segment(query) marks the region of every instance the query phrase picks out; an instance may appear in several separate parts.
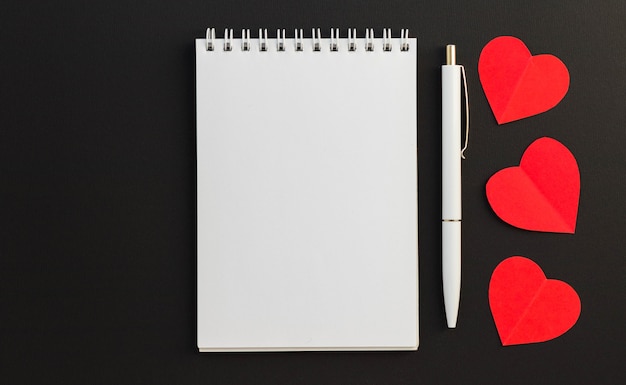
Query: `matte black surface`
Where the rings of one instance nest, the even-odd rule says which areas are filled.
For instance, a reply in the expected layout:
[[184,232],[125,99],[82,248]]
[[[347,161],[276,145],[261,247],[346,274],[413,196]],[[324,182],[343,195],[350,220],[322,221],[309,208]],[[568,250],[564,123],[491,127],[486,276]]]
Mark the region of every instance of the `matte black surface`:
[[[626,181],[624,168],[626,157],[626,4],[623,0],[605,1],[288,1],[259,2],[247,1],[11,1],[3,1],[0,13],[0,383],[10,384],[486,384],[613,384],[626,383],[624,364],[626,353]],[[361,37],[365,27],[394,29],[394,38],[403,27],[419,38],[418,65],[420,237],[420,349],[413,353],[322,353],[198,354],[195,345],[195,127],[193,38],[202,37],[207,26],[215,26],[220,37],[224,27],[251,28],[254,38],[259,27],[287,29],[288,38],[296,28],[320,27],[325,38],[330,27],[357,27]],[[503,223],[492,212],[483,193],[486,180],[499,169],[517,164],[525,147],[543,135],[563,142],[578,159],[582,187],[576,235],[528,233]],[[464,201],[463,284],[458,330],[446,330],[440,276],[440,71],[446,44],[457,44],[458,62],[466,65],[472,110],[470,146],[463,164]],[[539,344],[502,348],[490,313],[487,292],[491,271],[501,260],[512,255],[524,255],[540,263],[549,277],[565,280],[578,290],[583,305],[579,322],[561,338]],[[570,70],[571,87],[564,99],[553,111],[498,127],[478,81],[477,64],[480,49],[498,35],[512,35],[523,39],[533,53],[551,53],[561,58]]]

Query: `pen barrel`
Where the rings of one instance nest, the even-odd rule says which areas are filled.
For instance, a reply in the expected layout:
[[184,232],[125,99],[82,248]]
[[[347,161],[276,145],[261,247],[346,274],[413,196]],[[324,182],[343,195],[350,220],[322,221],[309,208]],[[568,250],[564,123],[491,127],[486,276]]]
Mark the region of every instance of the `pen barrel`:
[[460,296],[461,274],[461,146],[461,65],[443,65],[442,70],[442,266],[443,290],[446,316],[448,327],[452,328],[456,326]]
[[461,215],[461,104],[461,66],[457,65],[444,65],[442,68],[442,220],[461,220]]

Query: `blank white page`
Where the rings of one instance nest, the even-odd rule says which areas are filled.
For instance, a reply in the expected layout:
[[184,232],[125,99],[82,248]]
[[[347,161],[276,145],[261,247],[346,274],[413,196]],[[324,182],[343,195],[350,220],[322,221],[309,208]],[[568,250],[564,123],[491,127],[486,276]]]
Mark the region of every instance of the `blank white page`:
[[357,52],[348,52],[347,39],[340,39],[339,52],[330,52],[328,39],[322,39],[321,52],[313,52],[311,39],[304,39],[303,52],[294,51],[294,39],[286,39],[286,52],[276,52],[276,39],[268,39],[268,52],[259,52],[258,38],[251,40],[250,51],[241,51],[241,39],[233,39],[233,51],[223,51],[224,39],[216,39],[215,51],[206,51],[205,39],[196,39],[197,135],[197,340],[200,351],[329,350],[415,350],[418,344],[417,153],[416,39],[410,39],[410,51],[400,52],[400,39],[392,39],[392,52],[382,51],[382,39],[374,40],[374,52],[365,52],[365,39],[357,39]]

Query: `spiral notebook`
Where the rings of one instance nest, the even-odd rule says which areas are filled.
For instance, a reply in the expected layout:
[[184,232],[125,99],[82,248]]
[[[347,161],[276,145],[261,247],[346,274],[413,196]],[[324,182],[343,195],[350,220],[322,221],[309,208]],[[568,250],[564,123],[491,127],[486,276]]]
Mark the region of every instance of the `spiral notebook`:
[[197,340],[199,351],[401,350],[417,350],[418,341],[417,154],[417,41],[404,30],[395,38],[387,28],[376,38],[371,28],[358,38],[356,30],[343,31],[343,37],[335,28],[324,38],[317,29],[306,39],[299,29],[289,38],[282,29],[269,39],[264,29],[254,39],[246,29],[237,39],[229,29],[219,39],[210,28],[205,39],[196,39],[197,163]]

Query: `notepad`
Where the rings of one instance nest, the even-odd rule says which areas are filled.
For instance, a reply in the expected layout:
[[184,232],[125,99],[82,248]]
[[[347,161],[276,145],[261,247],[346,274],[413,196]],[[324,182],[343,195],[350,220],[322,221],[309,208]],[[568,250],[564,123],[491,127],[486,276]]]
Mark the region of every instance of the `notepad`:
[[244,30],[240,39],[227,30],[223,38],[217,38],[210,29],[206,38],[196,39],[197,165],[197,342],[199,351],[415,350],[418,344],[417,145],[417,40],[407,36],[376,38],[368,29],[366,38],[356,36],[324,38],[314,30],[312,38],[286,38],[278,32],[276,38],[250,38]]

